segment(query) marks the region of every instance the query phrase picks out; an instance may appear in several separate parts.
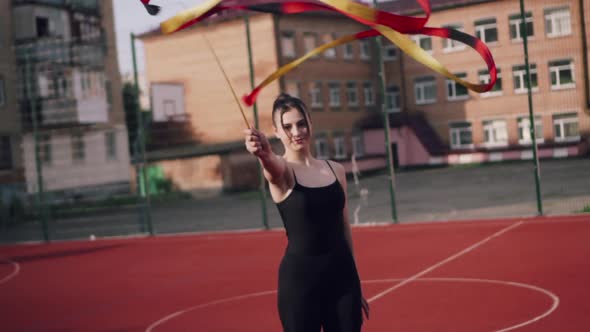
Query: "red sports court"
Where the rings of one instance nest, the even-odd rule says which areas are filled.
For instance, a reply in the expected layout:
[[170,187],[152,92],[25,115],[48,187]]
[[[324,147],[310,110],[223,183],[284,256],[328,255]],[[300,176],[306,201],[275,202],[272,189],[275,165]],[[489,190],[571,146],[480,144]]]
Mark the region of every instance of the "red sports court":
[[[107,332],[158,331],[281,331],[276,306],[277,268],[287,242],[283,230],[273,230],[82,241],[41,244],[8,245],[0,247],[0,331],[96,331]],[[590,215],[526,218],[479,221],[424,223],[359,227],[354,229],[355,249],[365,297],[371,302],[371,317],[362,331],[451,331],[455,332],[492,331],[590,331],[590,285]]]

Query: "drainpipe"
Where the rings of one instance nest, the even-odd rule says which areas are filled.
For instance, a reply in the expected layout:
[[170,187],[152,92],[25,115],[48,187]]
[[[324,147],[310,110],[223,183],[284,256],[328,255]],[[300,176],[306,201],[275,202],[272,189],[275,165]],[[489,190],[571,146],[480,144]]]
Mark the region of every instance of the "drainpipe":
[[582,50],[583,67],[584,69],[583,73],[584,77],[585,89],[586,105],[585,109],[586,113],[590,114],[590,83],[588,57],[588,47],[587,40],[586,25],[584,13],[584,0],[579,0],[580,16],[581,28]]

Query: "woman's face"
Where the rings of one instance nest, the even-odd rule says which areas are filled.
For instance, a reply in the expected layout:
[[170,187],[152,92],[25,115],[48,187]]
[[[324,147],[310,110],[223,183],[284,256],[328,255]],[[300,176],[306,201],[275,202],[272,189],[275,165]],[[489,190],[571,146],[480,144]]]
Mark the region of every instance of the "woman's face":
[[288,149],[298,151],[307,147],[311,133],[307,123],[309,123],[303,114],[296,109],[292,108],[282,114],[282,123],[280,118],[281,114],[277,112],[275,122],[275,132],[277,136],[281,141],[287,150]]

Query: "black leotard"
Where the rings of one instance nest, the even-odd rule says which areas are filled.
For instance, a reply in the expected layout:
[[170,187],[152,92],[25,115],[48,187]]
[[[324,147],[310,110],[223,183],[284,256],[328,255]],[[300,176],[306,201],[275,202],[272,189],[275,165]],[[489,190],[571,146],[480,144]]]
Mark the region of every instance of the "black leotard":
[[277,205],[288,235],[288,246],[279,268],[278,303],[279,314],[284,332],[319,332],[322,326],[324,332],[360,332],[362,321],[360,283],[354,260],[344,234],[343,211],[345,200],[345,194],[329,162],[327,162],[336,178],[332,184],[321,187],[306,187],[299,184],[294,173],[295,186],[289,196]]

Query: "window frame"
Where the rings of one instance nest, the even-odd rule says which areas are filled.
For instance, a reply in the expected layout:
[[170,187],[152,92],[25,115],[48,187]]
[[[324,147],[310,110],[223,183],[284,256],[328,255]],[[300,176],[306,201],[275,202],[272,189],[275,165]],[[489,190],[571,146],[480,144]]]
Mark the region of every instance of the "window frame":
[[[512,67],[513,86],[515,94],[523,94],[528,92],[528,88],[526,86],[526,65],[516,65]],[[535,63],[529,63],[529,70],[531,78],[531,91],[536,92],[539,90],[538,85],[538,72],[537,67]],[[518,88],[517,87],[516,81],[519,81],[521,86],[522,87]],[[535,77],[535,79],[532,78]]]
[[[521,145],[532,145],[533,141],[530,136],[530,123],[529,116],[521,116],[517,118],[518,138],[518,143]],[[535,116],[534,119],[535,132],[535,136],[541,135],[535,138],[536,143],[544,143],[543,129],[542,116]]]
[[[564,142],[575,142],[579,141],[581,137],[579,130],[579,118],[578,113],[573,112],[571,113],[564,113],[554,114],[552,118],[553,134],[555,142],[563,143]],[[576,123],[577,127],[578,135],[574,136],[566,137],[563,135],[565,132],[565,125],[571,123]],[[555,129],[556,125],[559,125],[561,135],[558,137]]]
[[86,159],[86,146],[84,138],[84,134],[80,132],[75,132],[70,135],[71,158],[74,163],[83,163]]
[[[297,54],[296,47],[296,35],[294,31],[290,31],[288,30],[286,31],[282,31],[280,37],[281,35],[280,43],[281,41],[281,55],[285,58],[295,58]],[[292,44],[292,54],[290,53],[286,54],[285,42],[289,41],[286,39],[290,39],[290,44]]]
[[352,153],[356,158],[364,156],[365,152],[364,151],[363,138],[361,133],[354,133],[351,138]]
[[[337,58],[337,54],[336,47],[332,47],[325,50],[323,53],[324,58],[331,60],[335,59]],[[332,42],[336,39],[335,34],[331,33],[326,33],[321,35],[321,41],[322,45]],[[329,35],[329,39],[324,38]]]
[[[351,107],[357,107],[359,106],[359,102],[358,85],[356,81],[350,81],[346,82],[346,95],[347,105]],[[354,98],[350,98],[351,94],[352,93],[354,94]],[[351,100],[354,99],[354,101]]]
[[[449,123],[449,128],[450,146],[452,150],[467,149],[472,149],[474,145],[473,144],[473,126],[471,122],[467,121],[457,121]],[[461,132],[470,132],[471,138],[470,143],[464,144],[461,141]],[[454,138],[456,137],[459,144],[454,144]],[[464,126],[459,126],[460,125],[466,125]]]
[[361,39],[359,42],[359,51],[360,55],[359,56],[361,60],[370,60],[371,58],[371,49],[370,40],[368,39]]
[[338,134],[333,136],[334,152],[334,158],[340,160],[345,159],[348,157],[347,153],[345,136],[342,134]]
[[330,154],[328,141],[326,136],[324,135],[319,135],[314,138],[314,147],[316,155],[315,157],[318,159],[328,159],[330,158]]
[[[519,14],[513,14],[509,16],[509,32],[510,38],[512,42],[523,42],[523,37],[521,34],[521,28],[522,20]],[[528,30],[528,24],[531,24],[530,35],[527,35],[527,40],[531,40],[534,39],[534,20],[533,16],[532,11],[526,11],[525,14],[525,30],[529,31]],[[512,36],[512,30],[513,26],[515,32],[516,36]]]
[[[313,82],[311,85],[309,92],[310,94],[310,101],[311,101],[310,105],[312,109],[319,109],[323,108],[323,86],[321,82]],[[317,101],[316,99],[317,96]]]
[[[432,104],[437,102],[437,89],[436,78],[433,76],[430,75],[426,76],[416,77],[414,80],[414,93],[415,101],[416,105],[423,105]],[[426,99],[425,90],[430,87],[434,87],[434,95],[433,99]],[[420,96],[423,98],[418,98]]]
[[[509,141],[508,132],[508,127],[506,119],[490,119],[488,120],[482,120],[483,146],[490,148],[499,147],[503,147],[508,146]],[[506,138],[503,140],[497,140],[495,136],[499,136],[497,130],[502,128],[504,132],[502,133]],[[494,140],[486,140],[486,134],[488,134],[487,137]],[[498,126],[499,122],[503,124],[503,126]]]
[[[489,45],[493,45],[499,43],[499,37],[497,19],[495,18],[487,18],[485,19],[481,19],[474,22],[475,35],[483,42]],[[486,36],[493,30],[495,30],[496,40],[488,41]]]
[[[383,49],[383,60],[386,61],[394,61],[398,59],[399,50],[398,49],[394,44],[386,40],[385,44],[382,49]],[[395,54],[391,56],[387,53],[391,50],[394,50]]]
[[[561,37],[568,36],[572,34],[572,22],[571,9],[567,6],[558,7],[548,8],[544,9],[544,15],[545,33],[548,38],[556,38]],[[563,19],[567,17],[568,21],[569,19],[568,31],[561,31],[557,32],[553,31],[548,31],[550,26],[552,30],[557,26],[561,28],[560,24],[556,24],[558,19]],[[549,26],[548,21],[552,22]]]
[[[556,60],[548,62],[549,72],[549,76],[550,86],[552,91],[559,90],[572,89],[576,87],[575,74],[575,65],[573,60],[569,59],[562,60]],[[561,84],[561,77],[560,72],[564,69],[569,69],[571,72],[572,82],[563,84]],[[556,80],[558,84],[554,86],[552,79],[552,75],[555,71],[556,75]],[[566,65],[557,63],[568,61],[570,63]]]
[[112,130],[109,130],[104,132],[105,144],[105,148],[106,154],[105,156],[107,161],[114,161],[118,160],[118,152],[117,139],[117,135],[116,131]]
[[[479,94],[483,98],[495,97],[503,95],[503,87],[501,69],[497,67],[497,79],[495,84],[492,90]],[[485,70],[478,71],[478,76],[480,84],[488,84],[491,79],[491,75],[486,68]],[[498,90],[495,88],[499,86]]]
[[374,106],[376,102],[375,97],[375,92],[373,87],[373,83],[369,81],[367,81],[363,83],[363,100],[364,106]]
[[401,111],[401,92],[399,86],[391,85],[386,88],[385,101],[385,108],[387,113],[397,113]]
[[[329,100],[328,105],[333,108],[342,106],[342,100],[341,102],[342,97],[341,90],[341,83],[337,81],[328,82],[328,84]],[[336,96],[332,94],[335,92]],[[337,97],[335,98],[333,100],[333,97]]]
[[[421,48],[426,52],[430,54],[434,53],[433,52],[433,48],[432,37],[427,35],[416,34],[411,36],[412,40]],[[429,40],[430,42],[430,47],[431,48],[427,49],[422,46],[422,41],[424,40]]]

